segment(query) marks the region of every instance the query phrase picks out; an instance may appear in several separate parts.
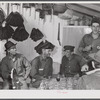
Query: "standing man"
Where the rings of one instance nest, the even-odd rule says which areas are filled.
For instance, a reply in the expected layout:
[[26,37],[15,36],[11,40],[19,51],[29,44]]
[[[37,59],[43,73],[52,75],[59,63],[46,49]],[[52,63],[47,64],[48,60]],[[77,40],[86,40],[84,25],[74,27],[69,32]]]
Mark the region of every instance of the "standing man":
[[33,80],[35,81],[32,83],[32,86],[37,88],[37,86],[38,88],[40,84],[42,79],[44,78],[48,78],[52,76],[53,70],[53,60],[50,56],[50,55],[53,50],[55,46],[51,43],[46,40],[44,43],[43,41],[35,47],[36,52],[40,55],[38,56],[32,60],[31,64],[32,68],[30,74],[30,75],[32,79]]
[[84,35],[81,41],[79,46],[79,50],[82,56],[88,60],[90,60],[90,57],[88,55],[91,53],[96,53],[100,48],[100,32],[99,34],[100,26],[100,19],[98,18],[93,18],[92,23],[91,21],[91,26],[92,32],[89,34]]
[[81,76],[81,67],[86,63],[84,59],[78,55],[76,54],[74,54],[74,46],[67,45],[63,47],[65,48],[64,49],[65,55],[63,56],[60,68],[60,72],[59,73],[60,75],[64,75],[66,77],[71,77],[78,76],[78,78],[80,74]]
[[8,41],[5,45],[6,50],[7,54],[6,57],[3,58],[1,64],[1,68],[2,76],[4,80],[4,89],[9,89],[10,83],[9,84],[10,79],[12,72],[11,74],[12,69],[15,69],[16,70],[16,74],[18,78],[19,82],[21,82],[22,83],[21,88],[22,89],[27,89],[28,87],[27,86],[26,79],[27,79],[30,72],[31,66],[27,59],[21,54],[18,54],[16,48],[16,44],[12,43],[14,42]]

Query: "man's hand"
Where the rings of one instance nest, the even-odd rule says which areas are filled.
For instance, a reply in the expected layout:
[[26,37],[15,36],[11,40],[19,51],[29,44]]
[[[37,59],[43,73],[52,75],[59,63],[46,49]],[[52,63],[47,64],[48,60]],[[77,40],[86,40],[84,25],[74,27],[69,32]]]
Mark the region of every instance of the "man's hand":
[[90,51],[92,47],[91,45],[87,46],[82,50],[85,51]]
[[32,83],[36,81],[36,79],[34,78],[32,78]]
[[82,72],[88,71],[89,67],[88,65],[83,65],[81,69]]
[[27,76],[24,76],[24,80],[28,79],[27,78]]

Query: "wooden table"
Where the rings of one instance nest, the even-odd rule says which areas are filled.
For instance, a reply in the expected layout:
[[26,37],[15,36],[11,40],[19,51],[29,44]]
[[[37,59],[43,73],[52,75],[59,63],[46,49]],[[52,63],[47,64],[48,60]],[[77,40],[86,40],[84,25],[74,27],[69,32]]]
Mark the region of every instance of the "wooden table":
[[[66,78],[64,77],[59,79],[61,80],[59,81],[57,81],[56,78],[46,79],[42,80],[39,88],[38,87],[37,90],[74,90],[78,88],[76,88],[77,82],[78,81],[71,77]],[[36,89],[36,88],[31,88],[31,90],[32,90]]]

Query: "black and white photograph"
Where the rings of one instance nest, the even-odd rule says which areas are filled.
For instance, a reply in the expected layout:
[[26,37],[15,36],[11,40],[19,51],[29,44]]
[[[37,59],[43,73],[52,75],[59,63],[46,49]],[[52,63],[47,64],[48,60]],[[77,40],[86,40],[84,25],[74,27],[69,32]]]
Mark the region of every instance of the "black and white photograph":
[[98,2],[66,2],[39,2],[25,1],[17,2],[19,1],[13,2],[6,2],[0,1],[0,89],[4,91],[7,90],[16,90],[14,91],[26,90],[43,92],[45,90],[52,92],[56,90],[58,95],[63,94],[64,96],[68,94],[68,91],[79,90],[76,94],[82,90],[100,90],[100,3]]

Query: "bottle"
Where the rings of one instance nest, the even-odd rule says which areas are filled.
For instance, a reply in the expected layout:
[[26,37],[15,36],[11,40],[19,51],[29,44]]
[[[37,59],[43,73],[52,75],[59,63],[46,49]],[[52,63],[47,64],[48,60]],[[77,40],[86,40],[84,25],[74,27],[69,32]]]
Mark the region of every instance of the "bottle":
[[56,79],[59,83],[60,79],[60,75],[58,74],[56,78]]

